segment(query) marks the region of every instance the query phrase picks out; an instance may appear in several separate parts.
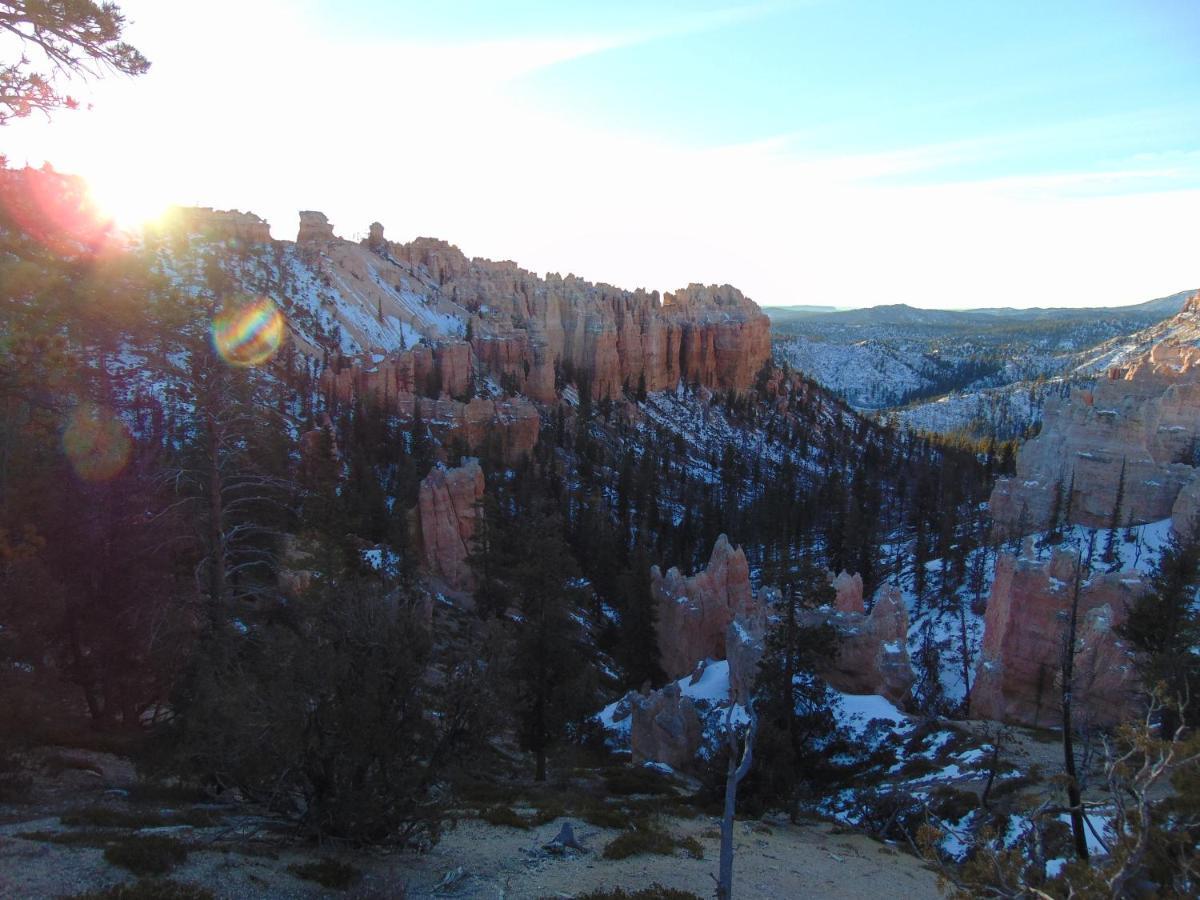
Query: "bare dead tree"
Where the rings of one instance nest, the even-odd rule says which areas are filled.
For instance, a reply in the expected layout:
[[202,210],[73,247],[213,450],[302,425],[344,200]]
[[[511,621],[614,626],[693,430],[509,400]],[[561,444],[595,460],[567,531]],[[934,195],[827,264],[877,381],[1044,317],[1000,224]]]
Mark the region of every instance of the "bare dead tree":
[[749,724],[741,744],[741,757],[739,762],[739,743],[738,734],[732,720],[734,707],[730,705],[725,718],[725,728],[729,754],[723,813],[720,830],[721,842],[716,892],[717,900],[731,900],[732,894],[734,850],[734,831],[737,788],[750,769],[753,758],[753,749],[758,727],[758,718],[751,699],[747,701]]
[[1061,714],[1062,742],[1069,810],[1076,855],[1080,860],[1088,860],[1088,853],[1085,828],[1085,819],[1081,806],[1081,795],[1074,751],[1072,711],[1079,602],[1081,596],[1084,564],[1081,552],[1077,556],[1061,666],[1062,685],[1061,694]]

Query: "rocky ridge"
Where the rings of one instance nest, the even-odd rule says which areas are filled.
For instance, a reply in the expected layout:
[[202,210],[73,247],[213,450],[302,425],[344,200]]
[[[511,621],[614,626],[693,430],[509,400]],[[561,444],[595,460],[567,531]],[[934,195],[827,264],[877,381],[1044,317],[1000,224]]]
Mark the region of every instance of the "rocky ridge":
[[[1121,366],[1112,366],[1092,391],[1075,389],[1065,396],[1047,398],[1042,431],[1019,450],[1014,477],[998,481],[989,504],[998,534],[1005,537],[1051,528],[1056,493],[1062,492],[1061,510],[1069,513],[1069,523],[1105,528],[1115,515],[1119,525],[1147,523],[1171,516],[1180,498],[1194,495],[1200,435],[1200,294],[1193,296],[1180,314],[1149,331],[1147,349]],[[1117,511],[1118,489],[1123,494]]]

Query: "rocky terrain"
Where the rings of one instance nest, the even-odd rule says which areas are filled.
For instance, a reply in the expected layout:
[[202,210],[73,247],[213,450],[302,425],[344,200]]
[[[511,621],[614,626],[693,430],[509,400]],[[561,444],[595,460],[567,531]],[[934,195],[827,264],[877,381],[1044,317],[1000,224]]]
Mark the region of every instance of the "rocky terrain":
[[1193,505],[1191,485],[1196,475],[1195,447],[1200,431],[1196,413],[1200,392],[1200,346],[1200,301],[1193,297],[1185,310],[1158,331],[1160,339],[1140,354],[1128,357],[1127,365],[1111,367],[1092,390],[1078,390],[1047,402],[1043,427],[1038,436],[1025,444],[1017,458],[1016,476],[998,482],[989,505],[996,528],[1002,535],[1048,528],[1058,495],[1059,512],[1071,523],[1101,528],[1111,522],[1141,524],[1173,516],[1177,501],[1181,501],[1177,525],[1182,526]]
[[900,425],[936,432],[966,431],[1003,440],[1019,436],[1040,421],[1049,378],[1051,393],[1059,389],[1056,383],[1086,380],[1153,341],[1153,337],[1131,338],[1178,313],[1191,292],[1180,293],[1128,307],[1096,309],[1004,309],[949,311],[916,309],[902,304],[859,310],[816,312],[770,309],[776,356],[840,395],[859,410],[890,413]]

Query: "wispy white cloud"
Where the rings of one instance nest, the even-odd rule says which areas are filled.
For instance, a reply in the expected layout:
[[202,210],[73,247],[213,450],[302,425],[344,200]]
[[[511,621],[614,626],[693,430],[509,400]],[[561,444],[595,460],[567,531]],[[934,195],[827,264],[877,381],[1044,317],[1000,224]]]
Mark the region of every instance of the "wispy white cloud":
[[432,45],[398,42],[332,43],[309,21],[275,8],[221,1],[212,14],[180,30],[144,6],[145,50],[156,63],[150,75],[136,81],[109,80],[96,87],[94,112],[6,128],[6,151],[16,160],[49,158],[62,168],[92,175],[112,196],[252,209],[272,220],[276,236],[291,237],[298,208],[323,208],[345,236],[379,218],[395,240],[428,233],[458,242],[468,253],[516,259],[535,270],[572,271],[612,283],[669,290],[693,280],[736,283],[761,302],[857,304],[897,300],[940,306],[1130,302],[1194,285],[1194,222],[1200,191],[1180,188],[1139,193],[1094,189],[1100,179],[1148,180],[1195,165],[1194,155],[1109,166],[1104,173],[1057,173],[1017,179],[948,179],[940,171],[1019,146],[1024,137],[1011,134],[842,156],[806,154],[801,135],[708,149],[604,129],[534,105],[509,87],[522,73],[685,28],[715,27],[769,10],[771,6],[734,6],[713,18],[679,19],[621,33]]

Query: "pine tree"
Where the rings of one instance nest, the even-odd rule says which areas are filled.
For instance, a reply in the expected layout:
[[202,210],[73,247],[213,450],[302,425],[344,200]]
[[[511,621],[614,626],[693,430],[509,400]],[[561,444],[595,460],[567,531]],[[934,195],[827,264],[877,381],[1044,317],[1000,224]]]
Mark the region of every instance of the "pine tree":
[[71,2],[29,2],[0,4],[0,29],[20,42],[19,58],[0,64],[0,126],[37,110],[45,112],[61,108],[75,108],[79,102],[55,86],[60,77],[96,76],[102,69],[133,76],[144,74],[151,64],[136,48],[121,40],[126,24],[125,17],[114,2],[97,3],[92,0],[71,0]]
[[1181,707],[1185,707],[1186,720],[1190,725],[1200,721],[1200,704],[1195,699],[1200,692],[1200,614],[1196,604],[1197,587],[1200,583],[1200,543],[1197,539],[1200,520],[1192,522],[1184,537],[1174,535],[1163,549],[1152,573],[1150,590],[1133,603],[1126,621],[1117,632],[1135,648],[1141,681],[1148,689],[1161,684],[1165,689],[1165,700],[1174,706],[1163,709],[1163,736],[1171,735],[1181,720]]
[[760,722],[756,750],[759,760],[756,778],[757,792],[770,801],[781,802],[795,821],[805,787],[820,783],[830,770],[824,744],[836,733],[836,695],[815,673],[833,660],[837,653],[837,633],[830,625],[806,625],[803,616],[804,610],[832,602],[833,590],[824,571],[815,564],[811,551],[806,548],[801,555],[797,577],[784,589],[780,606],[776,610],[776,622],[769,632],[753,695]]
[[1126,460],[1123,458],[1116,490],[1113,509],[1110,515],[1108,532],[1106,538],[1105,549],[1101,559],[1107,564],[1112,565],[1117,561],[1117,538],[1121,520],[1120,516],[1124,498],[1126,473]]

